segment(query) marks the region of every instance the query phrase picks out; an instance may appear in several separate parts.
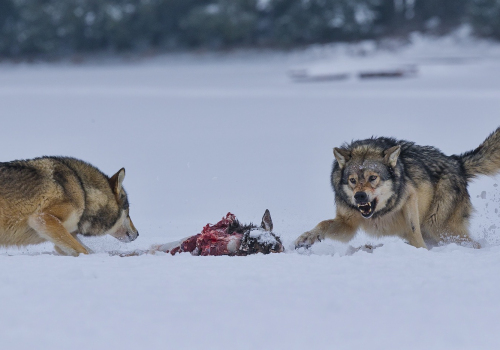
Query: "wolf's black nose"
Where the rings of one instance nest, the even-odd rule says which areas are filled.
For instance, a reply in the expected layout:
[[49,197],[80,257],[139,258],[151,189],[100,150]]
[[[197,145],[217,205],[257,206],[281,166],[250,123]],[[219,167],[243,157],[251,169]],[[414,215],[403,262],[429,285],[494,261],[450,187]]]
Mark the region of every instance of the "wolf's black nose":
[[356,201],[356,203],[367,203],[368,201],[368,194],[367,196],[366,192],[359,192],[355,193],[354,197]]

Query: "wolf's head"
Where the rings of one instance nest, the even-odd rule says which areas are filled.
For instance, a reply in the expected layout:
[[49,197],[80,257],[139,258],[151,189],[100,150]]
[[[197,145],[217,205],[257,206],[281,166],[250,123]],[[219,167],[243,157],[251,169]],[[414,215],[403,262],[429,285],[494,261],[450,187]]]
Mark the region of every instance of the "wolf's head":
[[129,204],[127,195],[122,185],[125,175],[125,169],[122,168],[108,180],[115,197],[119,210],[119,217],[113,227],[107,231],[107,233],[123,242],[130,242],[135,240],[139,235],[138,231],[133,224],[129,214]]
[[336,201],[341,200],[350,207],[358,211],[366,219],[383,215],[391,210],[396,205],[398,190],[401,184],[400,171],[398,164],[398,160],[401,150],[401,145],[395,145],[392,139],[371,139],[357,142],[333,150],[336,159],[332,173],[332,184],[336,193]]

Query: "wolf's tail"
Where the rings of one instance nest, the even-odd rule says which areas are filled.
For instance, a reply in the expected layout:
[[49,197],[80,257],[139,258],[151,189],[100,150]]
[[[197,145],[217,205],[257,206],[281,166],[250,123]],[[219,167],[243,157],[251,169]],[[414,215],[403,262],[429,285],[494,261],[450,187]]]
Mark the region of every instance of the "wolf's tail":
[[463,164],[467,178],[470,179],[474,178],[479,175],[494,175],[500,172],[500,127],[495,131],[478,147],[475,150],[464,153],[459,156]]

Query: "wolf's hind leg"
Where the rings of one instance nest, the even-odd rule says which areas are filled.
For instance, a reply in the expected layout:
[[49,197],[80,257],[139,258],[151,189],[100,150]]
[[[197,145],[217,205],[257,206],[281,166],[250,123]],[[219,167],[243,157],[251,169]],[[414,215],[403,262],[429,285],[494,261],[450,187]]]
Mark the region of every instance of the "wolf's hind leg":
[[469,226],[469,219],[473,210],[472,204],[468,196],[464,197],[460,200],[453,201],[454,204],[450,211],[450,215],[443,220],[444,224],[436,230],[435,237],[436,235],[437,240],[446,243],[455,243],[460,245],[469,246],[477,249],[481,248],[481,245],[470,237]]
[[470,237],[468,227],[468,222],[452,222],[449,229],[450,233],[443,237],[443,241],[447,243],[455,243],[461,245],[471,246],[472,248],[479,249],[481,248],[481,245]]
[[65,252],[56,245],[54,246],[54,250],[55,250],[57,254],[62,255],[68,255]]
[[353,223],[348,219],[338,215],[335,219],[322,221],[314,228],[298,237],[295,243],[295,248],[304,247],[309,247],[317,241],[322,241],[325,237],[347,243],[353,238],[357,231],[358,225]]
[[82,244],[69,233],[58,218],[50,214],[41,212],[33,215],[28,220],[28,225],[32,228],[42,237],[52,242],[57,247],[56,251],[69,255],[77,256],[80,254],[88,254],[88,252]]
[[94,251],[82,242],[76,233],[72,233],[71,235],[87,250],[87,252],[91,254],[95,252]]

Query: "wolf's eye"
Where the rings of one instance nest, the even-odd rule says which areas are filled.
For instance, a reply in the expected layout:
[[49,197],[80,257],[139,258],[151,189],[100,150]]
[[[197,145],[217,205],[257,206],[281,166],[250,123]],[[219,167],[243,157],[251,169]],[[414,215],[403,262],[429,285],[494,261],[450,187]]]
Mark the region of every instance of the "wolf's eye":
[[378,177],[374,175],[373,175],[369,177],[369,181],[371,182],[375,181]]
[[356,184],[356,179],[352,178],[349,180],[352,184]]

